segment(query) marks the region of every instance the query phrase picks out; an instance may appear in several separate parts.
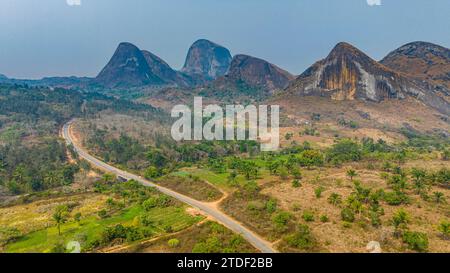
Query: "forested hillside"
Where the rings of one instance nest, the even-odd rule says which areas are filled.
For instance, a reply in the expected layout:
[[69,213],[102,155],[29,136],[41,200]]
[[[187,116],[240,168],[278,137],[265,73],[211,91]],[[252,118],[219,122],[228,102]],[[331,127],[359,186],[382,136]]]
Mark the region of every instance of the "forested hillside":
[[111,111],[150,118],[163,122],[163,115],[151,106],[134,103],[109,97],[96,93],[90,93],[58,88],[54,89],[39,87],[34,87],[15,85],[2,85],[0,89],[0,194],[19,194],[39,191],[70,184],[74,181],[74,175],[79,169],[78,164],[71,164],[68,160],[68,152],[65,145],[58,135],[60,127],[66,122],[75,117],[93,117],[103,111]]

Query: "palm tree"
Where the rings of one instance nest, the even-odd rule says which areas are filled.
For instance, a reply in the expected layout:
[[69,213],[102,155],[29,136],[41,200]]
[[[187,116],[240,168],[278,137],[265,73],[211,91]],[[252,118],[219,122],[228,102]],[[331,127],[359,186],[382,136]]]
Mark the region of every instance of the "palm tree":
[[433,195],[434,195],[434,199],[436,203],[444,203],[445,201],[445,197],[444,193],[440,192],[434,192]]
[[64,205],[57,207],[54,214],[53,215],[53,219],[56,222],[58,230],[58,234],[61,235],[61,225],[65,223],[67,221],[68,213],[68,207]]
[[397,236],[401,235],[402,231],[406,230],[410,218],[407,212],[402,209],[399,209],[394,215],[392,219],[392,223],[395,229],[394,234]]
[[357,173],[354,169],[349,169],[347,172],[347,176],[349,177],[351,182],[353,182],[353,178],[359,175]]
[[426,179],[426,172],[427,171],[414,168],[413,169],[411,172],[411,176],[413,177],[414,187],[419,195],[421,193],[426,189],[425,177]]
[[328,201],[329,203],[335,206],[337,206],[342,203],[342,198],[339,194],[335,193],[333,193],[329,196]]
[[442,234],[445,238],[450,238],[450,222],[444,221],[442,222],[441,222],[438,228],[438,229]]

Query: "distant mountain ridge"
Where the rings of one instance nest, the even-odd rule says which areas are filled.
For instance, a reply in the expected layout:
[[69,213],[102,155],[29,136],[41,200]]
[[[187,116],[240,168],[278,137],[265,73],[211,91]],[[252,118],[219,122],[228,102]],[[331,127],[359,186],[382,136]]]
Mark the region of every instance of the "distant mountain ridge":
[[19,79],[9,78],[4,75],[0,75],[0,83],[7,84],[13,84],[33,86],[45,86],[57,88],[74,88],[87,87],[92,82],[93,78],[85,77],[78,77],[74,76],[66,77],[45,77],[41,79],[32,80],[28,79]]
[[402,100],[408,97],[414,98],[446,115],[450,115],[450,50],[444,47],[424,42],[413,42],[396,49],[379,62],[375,61],[359,49],[345,42],[337,44],[325,59],[318,61],[297,77],[265,60],[247,55],[239,54],[232,57],[230,51],[224,47],[208,40],[201,39],[194,42],[187,53],[185,64],[180,71],[174,69],[160,57],[146,50],[142,50],[130,43],[120,43],[110,60],[96,78],[60,77],[51,77],[38,80],[28,80],[10,79],[0,74],[0,83],[38,85],[71,88],[100,88],[125,90],[129,88],[156,87],[161,90],[169,87],[175,89],[195,90],[204,95],[219,98],[224,96],[241,98],[242,95],[258,100],[266,98],[276,92],[310,96],[328,97],[334,100],[357,100],[379,102],[390,99]]

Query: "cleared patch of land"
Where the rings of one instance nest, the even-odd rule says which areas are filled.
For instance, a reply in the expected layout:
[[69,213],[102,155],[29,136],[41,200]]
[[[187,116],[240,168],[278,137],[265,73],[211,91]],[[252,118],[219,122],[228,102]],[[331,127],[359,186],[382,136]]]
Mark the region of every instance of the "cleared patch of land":
[[157,180],[157,183],[160,185],[176,191],[191,197],[197,200],[210,202],[217,201],[224,195],[212,185],[197,177],[183,177],[172,175],[169,176],[166,176]]

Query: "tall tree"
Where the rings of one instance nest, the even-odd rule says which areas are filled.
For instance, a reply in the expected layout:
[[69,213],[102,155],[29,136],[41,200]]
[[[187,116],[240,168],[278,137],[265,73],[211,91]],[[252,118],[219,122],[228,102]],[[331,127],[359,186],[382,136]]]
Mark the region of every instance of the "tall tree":
[[60,205],[62,206],[58,206],[55,210],[55,213],[53,214],[53,218],[57,225],[58,230],[58,234],[61,235],[61,225],[67,222],[68,216],[68,207],[65,205]]

